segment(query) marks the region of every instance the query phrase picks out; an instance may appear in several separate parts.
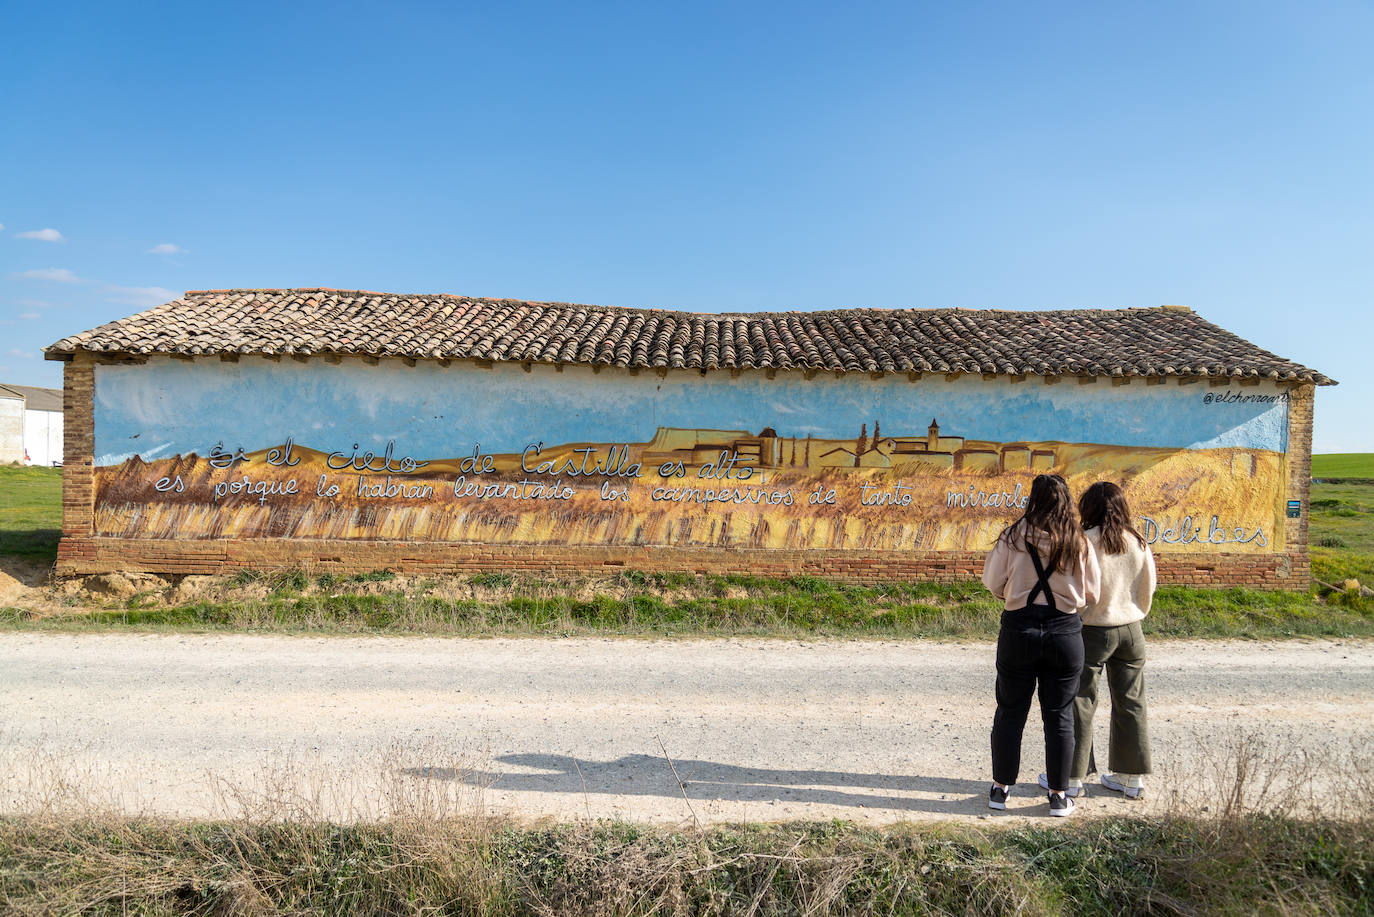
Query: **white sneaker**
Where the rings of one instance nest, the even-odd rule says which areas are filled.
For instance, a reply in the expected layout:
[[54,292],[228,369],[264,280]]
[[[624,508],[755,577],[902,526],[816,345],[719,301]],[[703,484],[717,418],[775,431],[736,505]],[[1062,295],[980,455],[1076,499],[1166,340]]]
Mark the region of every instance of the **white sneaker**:
[[1103,787],[1113,791],[1122,793],[1125,798],[1132,799],[1142,798],[1145,794],[1144,787],[1130,787],[1120,782],[1116,775],[1110,774],[1103,774],[1101,777],[1101,783]]
[[1010,786],[1005,789],[994,784],[991,787],[989,793],[989,808],[996,810],[1006,810],[1006,801],[1010,794]]
[[[1077,787],[1070,786],[1066,788],[1065,792],[1070,797],[1075,798],[1083,794],[1083,789],[1081,785]],[[1046,790],[1050,790],[1048,779],[1046,774],[1042,773],[1038,775],[1038,783],[1041,788]]]

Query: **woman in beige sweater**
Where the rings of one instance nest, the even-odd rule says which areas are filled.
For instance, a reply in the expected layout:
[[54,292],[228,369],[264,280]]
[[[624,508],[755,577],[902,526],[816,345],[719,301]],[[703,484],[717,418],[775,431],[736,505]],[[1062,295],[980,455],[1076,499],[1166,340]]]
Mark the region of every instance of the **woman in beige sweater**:
[[1098,676],[1105,667],[1112,701],[1108,762],[1111,773],[1102,774],[1101,785],[1133,799],[1143,795],[1143,776],[1151,772],[1145,693],[1145,644],[1141,622],[1150,610],[1157,579],[1154,558],[1143,537],[1132,527],[1130,510],[1120,486],[1101,481],[1089,487],[1079,500],[1079,513],[1102,572],[1100,594],[1082,610],[1084,663],[1074,707],[1076,746],[1068,782],[1068,793],[1079,796],[1092,759],[1094,714],[1096,709]]

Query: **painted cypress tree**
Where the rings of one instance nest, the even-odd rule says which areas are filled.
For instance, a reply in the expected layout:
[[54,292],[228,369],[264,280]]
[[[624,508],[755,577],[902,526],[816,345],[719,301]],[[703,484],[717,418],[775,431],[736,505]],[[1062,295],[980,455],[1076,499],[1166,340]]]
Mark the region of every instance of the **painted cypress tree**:
[[856,442],[856,446],[854,463],[854,467],[860,467],[860,461],[861,457],[867,450],[867,444],[868,444],[866,423],[861,425],[861,432]]

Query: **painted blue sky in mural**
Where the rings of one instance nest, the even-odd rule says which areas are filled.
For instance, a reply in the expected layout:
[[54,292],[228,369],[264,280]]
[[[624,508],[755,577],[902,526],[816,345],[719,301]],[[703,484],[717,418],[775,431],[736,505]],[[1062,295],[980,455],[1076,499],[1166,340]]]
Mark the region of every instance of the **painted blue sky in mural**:
[[[479,443],[483,452],[518,452],[531,442],[644,442],[661,426],[758,431],[771,426],[782,436],[856,438],[862,424],[880,423],[885,435],[923,435],[931,419],[939,419],[942,435],[1001,441],[1048,440],[1178,448],[1238,447],[1286,451],[1286,404],[1253,399],[1278,393],[1275,386],[1216,388],[1205,385],[1080,385],[1069,379],[1052,386],[1033,378],[1013,386],[1001,380],[927,378],[913,384],[903,376],[800,377],[685,373],[628,375],[573,367],[560,374],[545,366],[526,373],[517,365],[497,364],[491,371],[420,363],[417,367],[280,363],[252,359],[236,364],[173,361],[156,357],[141,366],[97,366],[95,416],[97,464],[115,464],[137,453],[147,461],[193,451],[203,455],[217,443],[250,451],[280,444],[289,436],[299,444],[327,451],[380,447],[394,439],[398,450],[423,460],[461,457]],[[1237,401],[1218,397],[1229,390]]]

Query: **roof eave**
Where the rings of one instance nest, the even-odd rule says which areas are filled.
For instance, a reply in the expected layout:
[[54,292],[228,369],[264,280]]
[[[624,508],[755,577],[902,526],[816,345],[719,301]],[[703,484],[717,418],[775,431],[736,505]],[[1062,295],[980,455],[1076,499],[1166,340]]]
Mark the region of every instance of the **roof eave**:
[[796,364],[788,366],[687,366],[626,364],[602,360],[512,359],[468,354],[396,353],[375,353],[360,349],[339,349],[327,348],[274,352],[225,348],[196,351],[175,348],[138,351],[115,349],[108,350],[77,346],[63,347],[56,344],[44,349],[44,360],[70,363],[78,351],[110,357],[131,357],[144,358],[157,355],[188,358],[230,355],[237,357],[259,355],[266,357],[367,357],[379,359],[466,361],[490,363],[591,366],[597,369],[686,370],[705,373],[715,371],[799,371],[848,374],[908,374],[949,375],[981,374],[986,376],[1023,378],[1029,376],[1073,378],[1086,377],[1142,379],[1146,378],[1263,380],[1285,385],[1337,386],[1339,382],[1319,372],[1303,367],[1306,371],[1288,378],[1275,378],[1253,372],[1238,371],[1222,374],[1183,372],[1148,372],[1132,371],[1113,373],[1036,371],[1012,372],[962,368],[916,370],[900,368],[852,368]]

